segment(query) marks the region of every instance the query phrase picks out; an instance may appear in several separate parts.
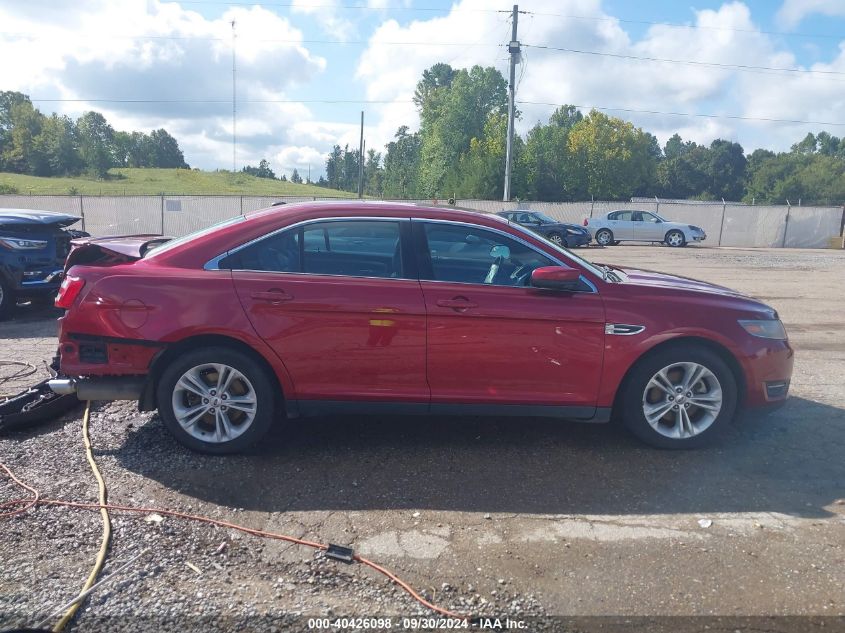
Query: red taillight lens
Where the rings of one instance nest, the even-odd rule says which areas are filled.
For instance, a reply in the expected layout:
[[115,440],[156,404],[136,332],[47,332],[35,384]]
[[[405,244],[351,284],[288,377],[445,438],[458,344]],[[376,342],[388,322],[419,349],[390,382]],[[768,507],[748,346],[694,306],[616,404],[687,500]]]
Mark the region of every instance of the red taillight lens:
[[585,218],[583,222],[583,226],[588,226],[588,218]]
[[86,282],[78,277],[66,276],[62,282],[54,303],[55,307],[65,309],[69,309],[72,305],[82,289]]

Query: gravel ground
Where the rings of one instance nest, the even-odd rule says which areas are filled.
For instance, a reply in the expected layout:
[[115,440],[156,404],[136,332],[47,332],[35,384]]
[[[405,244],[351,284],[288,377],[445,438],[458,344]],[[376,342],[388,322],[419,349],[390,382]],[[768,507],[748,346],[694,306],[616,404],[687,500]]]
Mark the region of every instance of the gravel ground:
[[[765,300],[780,311],[798,353],[789,405],[766,419],[745,418],[714,448],[680,454],[651,450],[610,425],[595,426],[526,419],[321,418],[279,427],[252,454],[220,458],[193,454],[174,443],[155,414],[139,414],[132,403],[97,403],[91,415],[91,439],[113,503],[169,508],[314,540],[348,545],[400,575],[435,603],[459,612],[507,616],[533,630],[747,630],[841,630],[845,613],[845,434],[842,316],[844,252],[642,247],[582,250],[595,261],[665,270],[732,286]],[[159,521],[113,512],[113,540],[104,574],[147,547],[151,551],[113,584],[93,594],[67,630],[307,630],[307,617],[389,616],[400,631],[399,615],[431,615],[396,586],[366,566],[337,563],[308,548],[169,517]],[[100,545],[99,513],[44,506],[0,525],[0,629],[37,622],[78,592]],[[81,409],[37,429],[0,438],[0,460],[47,497],[94,501],[98,492],[81,447]],[[0,324],[0,359],[40,363],[55,352],[55,313],[23,307],[14,321]],[[4,481],[0,486],[0,502],[22,495]],[[0,385],[0,392],[10,392],[34,381],[32,377]],[[725,616],[728,623],[685,616]]]

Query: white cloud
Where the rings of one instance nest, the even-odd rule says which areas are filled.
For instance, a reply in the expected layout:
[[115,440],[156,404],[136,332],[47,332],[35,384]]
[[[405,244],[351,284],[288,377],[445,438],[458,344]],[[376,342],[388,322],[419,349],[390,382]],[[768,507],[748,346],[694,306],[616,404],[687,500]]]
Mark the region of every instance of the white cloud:
[[[641,57],[799,69],[795,56],[758,28],[746,3],[728,1],[717,8],[693,12],[689,29],[655,24],[639,39],[634,41],[613,16],[605,13],[599,0],[538,0],[529,7],[536,14],[520,16],[519,37],[524,46],[524,65],[518,68],[517,101],[619,108],[608,113],[634,122],[664,142],[676,131],[689,140],[708,144],[719,137],[741,142],[749,151],[757,147],[784,149],[818,126],[747,122],[730,118],[688,117],[629,112],[623,110],[640,110],[804,120],[838,121],[845,106],[841,79],[803,73],[744,72],[734,68],[646,61],[535,48],[541,46]],[[377,28],[359,62],[358,77],[366,82],[368,98],[409,101],[423,70],[436,62],[452,60],[453,66],[495,65],[506,74],[503,49],[475,47],[464,49],[431,46],[396,49],[378,43],[388,41],[445,42],[508,41],[510,28],[499,14],[483,12],[489,5],[482,0],[460,0],[448,15],[402,24],[390,19]],[[373,132],[381,143],[389,141],[400,124],[418,127],[418,116],[412,103],[397,103],[369,109],[377,116]],[[555,106],[522,104],[517,131],[523,134],[538,121],[545,122]],[[832,63],[812,66],[816,70],[845,69],[841,57]],[[832,127],[831,131],[841,136],[845,129]]]
[[778,11],[776,16],[778,23],[787,28],[792,28],[798,25],[803,19],[809,15],[817,13],[830,16],[845,16],[845,3],[841,0],[785,0]]
[[[116,129],[149,130],[164,127],[178,139],[189,163],[208,168],[230,165],[232,124],[231,107],[232,19],[237,23],[238,163],[254,162],[279,152],[296,126],[313,118],[307,106],[286,102],[296,98],[296,88],[317,78],[327,65],[325,59],[310,52],[302,43],[303,35],[285,18],[258,6],[230,8],[213,20],[173,3],[154,0],[83,0],[70,6],[34,0],[0,7],[0,60],[25,60],[25,63],[3,63],[0,89],[24,91],[35,99],[109,99],[123,102],[81,101],[35,102],[46,113],[54,110],[76,116],[91,108],[102,112]],[[328,147],[298,133],[297,143]],[[150,98],[167,103],[131,103]]]
[[327,34],[342,41],[346,41],[352,38],[356,32],[354,23],[350,20],[339,16],[343,9],[339,0],[293,0],[291,8],[294,13],[305,14],[313,16]]

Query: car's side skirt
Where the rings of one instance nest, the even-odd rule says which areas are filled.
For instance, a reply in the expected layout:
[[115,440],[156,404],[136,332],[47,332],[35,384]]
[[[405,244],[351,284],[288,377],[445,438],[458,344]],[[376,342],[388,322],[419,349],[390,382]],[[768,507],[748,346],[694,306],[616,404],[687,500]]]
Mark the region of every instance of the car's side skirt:
[[504,417],[544,417],[592,423],[605,423],[610,421],[611,407],[571,406],[559,406],[508,404],[427,403],[371,401],[305,400],[286,403],[289,415],[308,417],[330,415],[438,415]]

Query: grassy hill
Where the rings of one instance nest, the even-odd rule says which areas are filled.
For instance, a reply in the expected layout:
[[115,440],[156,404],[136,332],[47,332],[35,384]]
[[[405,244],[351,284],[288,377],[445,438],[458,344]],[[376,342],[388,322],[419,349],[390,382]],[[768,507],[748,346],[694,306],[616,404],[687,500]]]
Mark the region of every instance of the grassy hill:
[[246,195],[308,196],[331,197],[355,197],[351,193],[309,185],[259,178],[242,173],[197,171],[186,169],[121,168],[110,170],[108,179],[97,179],[85,177],[36,177],[22,174],[0,173],[0,191],[29,195],[66,195],[71,194],[94,195],[192,194],[209,195],[241,194]]

